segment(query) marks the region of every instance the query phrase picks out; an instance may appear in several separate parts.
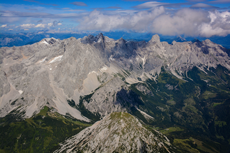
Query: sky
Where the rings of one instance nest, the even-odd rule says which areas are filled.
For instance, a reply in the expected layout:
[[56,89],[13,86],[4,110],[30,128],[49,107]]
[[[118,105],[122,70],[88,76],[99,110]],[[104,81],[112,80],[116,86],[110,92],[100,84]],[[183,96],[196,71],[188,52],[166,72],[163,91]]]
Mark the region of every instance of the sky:
[[144,33],[156,33],[171,36],[177,35],[210,37],[213,36],[225,36],[230,34],[230,0],[161,0],[157,1],[145,0],[117,0],[113,1],[107,0],[83,0],[79,1],[69,0],[6,0],[0,2],[0,33],[11,32],[17,33],[22,32],[39,32],[62,33],[73,33],[92,32],[99,31],[103,32],[116,31],[120,31]]

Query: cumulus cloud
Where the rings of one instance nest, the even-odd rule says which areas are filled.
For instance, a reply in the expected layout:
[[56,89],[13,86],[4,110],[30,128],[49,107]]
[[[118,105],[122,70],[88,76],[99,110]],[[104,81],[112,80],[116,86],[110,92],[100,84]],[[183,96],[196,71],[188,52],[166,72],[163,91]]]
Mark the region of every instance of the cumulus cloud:
[[221,13],[217,11],[213,12],[209,12],[210,23],[202,23],[199,28],[199,32],[200,31],[202,36],[209,37],[214,35],[223,36],[227,36],[225,35],[230,34],[230,12],[223,12]]
[[57,21],[53,21],[52,23],[48,23],[48,26],[52,26],[53,27],[62,25],[63,24]]
[[37,28],[45,28],[46,26],[46,24],[38,24],[34,27]]
[[181,35],[183,34],[191,36],[198,35],[199,35],[199,32],[197,30],[200,24],[205,23],[210,21],[209,17],[208,19],[207,17],[208,13],[204,11],[199,10],[187,9],[184,9],[180,10],[173,15],[169,14],[165,14],[157,18],[153,21],[152,28],[152,32],[160,33],[166,35]]
[[175,35],[198,36],[202,36],[209,37],[215,35],[221,36],[225,36],[230,33],[230,12],[226,11],[226,12],[211,11],[192,9],[187,8],[179,10],[175,12],[171,13],[166,10],[161,6],[149,11],[141,11],[126,13],[118,13],[118,11],[113,11],[114,13],[107,13],[100,11],[95,10],[88,15],[79,20],[79,30],[96,30],[100,31],[123,30],[130,30],[138,32],[150,32],[157,33],[165,35]]
[[53,26],[51,27],[58,26],[62,25],[62,23],[55,21],[50,23],[44,24],[46,23],[42,24],[44,23],[34,24],[23,24],[19,26],[23,29],[38,28],[47,28]]
[[48,26],[52,26],[54,24],[52,23],[48,23]]
[[161,34],[170,35],[181,35],[183,34],[189,36],[199,36],[210,37],[214,35],[223,36],[230,34],[230,12],[221,12],[223,13],[216,11],[214,12],[197,10],[189,9],[184,9],[179,11],[174,15],[173,16],[169,15],[163,15],[157,18],[153,21],[152,32],[161,33]]
[[145,31],[149,31],[149,26],[154,19],[155,18],[161,14],[165,12],[164,7],[160,7],[150,11],[142,11],[134,13],[127,13],[123,11],[116,11],[116,13],[110,14],[105,14],[99,11],[95,10],[88,15],[90,16],[86,16],[79,20],[80,24],[78,28],[80,29],[78,30],[100,30],[104,31],[117,30],[126,30]]
[[4,28],[7,27],[7,24],[3,25],[0,27]]
[[36,25],[32,24],[22,24],[21,27],[24,28],[32,28]]

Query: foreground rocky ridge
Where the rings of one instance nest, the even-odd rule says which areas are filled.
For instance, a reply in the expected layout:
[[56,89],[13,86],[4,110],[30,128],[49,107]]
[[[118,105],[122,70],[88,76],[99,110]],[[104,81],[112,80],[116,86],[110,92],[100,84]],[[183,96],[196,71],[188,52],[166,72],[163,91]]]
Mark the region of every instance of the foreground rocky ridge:
[[125,41],[124,39],[114,40],[100,34],[97,37],[90,36],[79,39],[71,38],[63,40],[58,40],[54,38],[46,38],[36,44],[19,47],[14,47],[8,48],[4,47],[0,49],[1,78],[0,105],[0,117],[4,116],[14,109],[18,109],[25,112],[25,117],[30,117],[46,105],[55,109],[60,113],[64,115],[67,113],[80,120],[90,121],[90,119],[81,114],[79,110],[72,107],[68,104],[67,100],[73,100],[76,106],[80,104],[81,97],[94,93],[89,101],[81,100],[84,107],[93,113],[98,113],[103,116],[114,111],[127,111],[123,104],[117,100],[116,95],[122,88],[127,89],[129,85],[151,79],[156,81],[163,67],[169,72],[181,80],[186,76],[186,72],[195,66],[204,71],[221,64],[225,68],[230,69],[230,61],[228,55],[223,47],[208,40],[201,42],[182,42],[184,43],[175,42],[171,45],[166,42],[160,42],[159,35],[154,35],[149,42],[141,42]]
[[148,153],[155,152],[167,152],[169,153],[172,147],[167,137],[157,131],[150,132],[133,116],[127,113],[121,112],[114,112],[103,118],[103,120],[97,122],[93,125],[81,131],[81,132],[67,140],[62,144],[60,149],[55,151],[55,153],[62,152],[90,152],[88,153],[95,152],[111,152],[109,153],[116,152],[144,152]]

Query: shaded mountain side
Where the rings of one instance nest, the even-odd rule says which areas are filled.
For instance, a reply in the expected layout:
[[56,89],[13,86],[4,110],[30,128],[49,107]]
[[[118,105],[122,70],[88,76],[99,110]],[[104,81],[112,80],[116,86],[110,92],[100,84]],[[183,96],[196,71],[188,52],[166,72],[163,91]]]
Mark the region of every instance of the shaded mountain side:
[[[87,98],[85,104],[86,108],[93,113],[102,112],[102,109],[109,107],[114,104],[121,104],[124,109],[128,112],[136,117],[146,124],[154,126],[155,129],[165,130],[166,129],[173,129],[179,127],[184,132],[178,131],[167,132],[172,139],[182,139],[190,143],[190,137],[193,137],[195,143],[195,139],[201,141],[207,145],[217,144],[214,147],[217,152],[226,152],[229,145],[230,134],[228,131],[230,124],[229,120],[230,96],[229,84],[230,80],[230,71],[220,65],[215,69],[205,70],[206,73],[195,67],[184,74],[184,80],[179,79],[163,69],[159,75],[156,81],[150,79],[130,85],[128,84],[124,84],[121,89],[116,95],[108,94],[99,101],[103,101],[103,105],[95,107],[89,107],[97,103],[98,98],[96,98],[99,93],[104,91],[105,86],[101,87]],[[122,80],[125,76],[118,76]],[[191,146],[197,148],[197,146]],[[104,109],[105,111],[109,109]]]

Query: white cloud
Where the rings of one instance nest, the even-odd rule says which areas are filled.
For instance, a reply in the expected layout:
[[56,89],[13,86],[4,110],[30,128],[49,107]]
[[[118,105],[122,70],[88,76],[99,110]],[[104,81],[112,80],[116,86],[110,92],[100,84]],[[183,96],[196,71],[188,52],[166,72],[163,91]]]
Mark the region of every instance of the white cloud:
[[180,35],[184,34],[188,36],[198,36],[210,37],[214,35],[223,36],[230,34],[230,12],[223,12],[221,13],[217,11],[213,12],[201,11],[202,10],[184,9],[179,11],[174,15],[173,16],[169,15],[163,15],[158,18],[154,20],[153,25],[152,32],[161,33],[161,34],[170,35]]
[[49,28],[50,27],[53,26],[53,27],[62,25],[62,23],[56,21],[52,21],[54,22],[48,23]]
[[7,27],[7,24],[3,25],[0,27],[4,28]]
[[225,36],[229,34],[230,34],[230,12],[223,12],[221,13],[217,11],[213,12],[209,12],[209,17],[211,21],[208,23],[204,23],[200,25],[199,30],[202,36],[209,37],[214,36],[212,35]]
[[155,33],[158,33],[166,35],[180,35],[184,34],[190,36],[195,36],[200,34],[198,30],[197,30],[199,26],[203,23],[207,23],[211,20],[208,18],[207,17],[208,13],[204,11],[199,10],[187,9],[183,9],[181,10],[180,10],[173,15],[171,14],[165,14],[161,16],[160,16],[154,20],[152,25],[152,29],[151,31]]
[[37,28],[45,28],[46,26],[46,24],[38,24],[34,27]]
[[52,23],[48,23],[48,26],[52,26],[54,24]]
[[123,13],[125,12],[112,11],[114,12],[103,12],[95,10],[88,15],[82,18],[79,22],[78,29],[81,30],[93,30],[101,31],[122,30],[132,30],[138,32],[151,32],[166,35],[176,35],[197,36],[201,36],[210,37],[214,35],[223,36],[230,34],[230,12],[227,11],[225,12],[212,11],[192,9],[187,8],[172,12],[165,10],[163,6],[161,6],[156,8],[151,11],[142,11],[132,12],[134,11]]
[[34,24],[22,24],[21,27],[24,28],[31,28],[35,26]]
[[149,26],[155,18],[165,12],[164,7],[159,7],[151,11],[140,11],[136,13],[130,12],[125,12],[127,13],[121,12],[119,13],[117,12],[113,14],[105,14],[99,11],[95,10],[88,15],[90,16],[86,16],[82,18],[83,19],[78,21],[80,21],[80,25],[78,26],[79,30],[99,30],[103,31],[118,30],[131,30],[145,32],[145,31],[149,31]]
[[45,24],[41,23],[37,24],[31,24],[27,23],[29,24],[23,24],[19,26],[24,29],[35,28],[47,28],[52,26],[56,26],[59,25],[59,26],[63,24],[61,23],[56,22],[58,21],[53,21],[55,22]]

